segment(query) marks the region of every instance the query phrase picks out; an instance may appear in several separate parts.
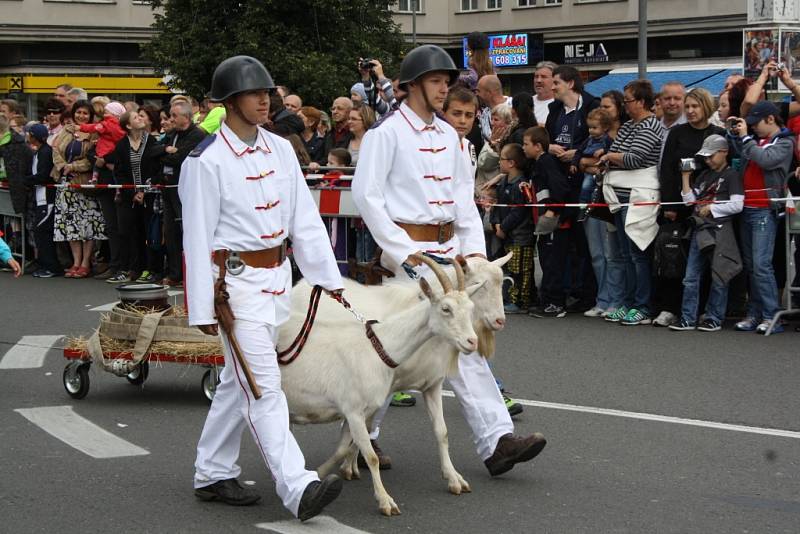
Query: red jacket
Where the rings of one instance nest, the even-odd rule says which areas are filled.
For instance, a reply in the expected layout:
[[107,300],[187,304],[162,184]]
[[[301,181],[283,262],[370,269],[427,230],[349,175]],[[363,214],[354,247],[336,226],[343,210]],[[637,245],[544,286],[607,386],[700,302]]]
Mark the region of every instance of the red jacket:
[[96,146],[96,156],[104,158],[114,151],[116,145],[126,134],[120,125],[119,120],[115,117],[105,117],[100,123],[84,124],[80,124],[80,131],[86,133],[96,133],[100,135]]

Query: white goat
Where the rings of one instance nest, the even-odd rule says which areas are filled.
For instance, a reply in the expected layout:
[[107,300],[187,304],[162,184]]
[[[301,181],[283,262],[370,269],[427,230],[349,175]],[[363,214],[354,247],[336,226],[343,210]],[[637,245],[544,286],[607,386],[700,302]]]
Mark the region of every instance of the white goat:
[[[381,483],[377,457],[370,443],[368,425],[391,391],[395,371],[382,361],[365,332],[365,327],[346,312],[346,316],[319,314],[301,354],[293,363],[282,367],[282,386],[287,398],[292,421],[298,423],[322,423],[345,419],[349,430],[346,441],[337,452],[339,461],[349,452],[351,441],[355,442],[368,464],[373,480],[374,494],[381,512],[386,515],[400,514],[399,508]],[[442,285],[443,295],[435,294],[427,282],[422,278],[418,284],[426,298],[392,314],[386,315],[373,328],[385,351],[400,366],[426,342],[432,339],[442,339],[445,344],[455,346],[454,350],[475,350],[478,343],[472,324],[473,305],[464,286],[464,276],[460,274],[458,290],[454,290],[450,278],[429,258],[419,257],[430,265]],[[279,346],[285,346],[296,336],[305,317],[304,313],[296,313],[279,329]]]
[[[443,479],[447,480],[449,492],[457,495],[471,490],[469,484],[453,466],[449,453],[447,430],[444,420],[442,402],[442,387],[445,377],[456,369],[459,353],[464,352],[434,337],[419,347],[415,353],[396,369],[391,391],[415,389],[422,392],[437,441]],[[502,297],[503,265],[511,258],[510,254],[491,262],[482,258],[460,259],[466,279],[466,286],[478,288],[470,295],[474,304],[473,325],[478,334],[478,352],[485,357],[491,357],[495,350],[495,333],[505,327],[505,318]],[[371,317],[380,319],[410,306],[424,298],[415,284],[403,281],[399,281],[382,286],[365,286],[346,280],[346,295],[353,307]],[[356,462],[357,450],[352,446],[341,468],[343,476],[348,479],[359,476]],[[296,310],[305,308],[301,301],[310,294],[310,286],[302,282],[294,290],[292,307]],[[336,303],[330,302],[324,304],[320,302],[320,313],[334,316],[348,313]],[[334,468],[339,455],[338,451],[318,469],[321,476]],[[348,440],[348,429],[344,426],[340,444]],[[454,269],[448,269],[449,276],[458,278],[458,272]]]

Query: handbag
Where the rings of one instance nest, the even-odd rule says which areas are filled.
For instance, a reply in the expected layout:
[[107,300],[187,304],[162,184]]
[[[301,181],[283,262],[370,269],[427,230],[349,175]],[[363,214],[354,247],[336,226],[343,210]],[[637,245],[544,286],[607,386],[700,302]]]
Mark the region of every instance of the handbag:
[[596,179],[596,184],[590,199],[590,204],[587,208],[584,215],[577,220],[580,222],[584,221],[588,216],[608,223],[614,223],[614,216],[611,212],[605,199],[603,192],[603,183],[605,172],[595,175]]

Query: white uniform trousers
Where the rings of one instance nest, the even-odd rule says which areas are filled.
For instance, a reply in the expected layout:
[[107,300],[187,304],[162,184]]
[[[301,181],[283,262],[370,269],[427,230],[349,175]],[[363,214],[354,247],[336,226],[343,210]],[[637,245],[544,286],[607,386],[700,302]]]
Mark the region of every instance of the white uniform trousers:
[[[485,358],[476,352],[467,354],[463,353],[459,356],[458,374],[448,378],[449,384],[461,406],[462,412],[472,431],[473,441],[476,447],[477,453],[482,460],[488,459],[494,452],[500,437],[506,434],[514,432],[514,426],[491,370]],[[377,439],[380,431],[380,425],[388,409],[391,399],[391,395],[373,418],[373,430],[370,435],[371,439]]]
[[236,320],[235,334],[256,381],[262,392],[262,398],[256,401],[253,397],[243,373],[232,352],[226,336],[222,334],[224,349],[225,365],[198,444],[194,487],[200,488],[222,480],[238,477],[242,470],[236,463],[239,455],[242,431],[248,427],[276,484],[276,490],[285,507],[296,516],[303,492],[310,483],[319,479],[316,472],[306,470],[304,457],[289,427],[288,405],[281,387],[281,377],[275,351],[276,329],[270,325],[241,320]]

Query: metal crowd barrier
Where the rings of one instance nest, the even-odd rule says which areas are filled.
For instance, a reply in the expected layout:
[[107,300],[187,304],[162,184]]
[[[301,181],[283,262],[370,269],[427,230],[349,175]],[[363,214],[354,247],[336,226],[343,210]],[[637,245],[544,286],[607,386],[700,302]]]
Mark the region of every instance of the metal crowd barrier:
[[784,299],[786,308],[778,312],[773,319],[769,327],[765,333],[767,336],[771,334],[774,328],[784,317],[800,313],[800,308],[794,306],[792,298],[793,294],[800,294],[800,286],[793,286],[794,274],[797,270],[798,266],[794,264],[794,258],[792,248],[794,244],[794,237],[800,234],[800,212],[794,211],[786,210],[785,232],[785,252],[786,256],[785,260],[786,278],[784,293]]
[[[12,255],[19,261],[23,274],[26,264],[26,229],[23,215],[15,213],[12,204],[10,190],[5,186],[0,186],[0,221],[2,221],[2,225],[1,229],[5,235],[4,238],[11,249]],[[12,229],[13,237],[6,230],[10,227]]]

